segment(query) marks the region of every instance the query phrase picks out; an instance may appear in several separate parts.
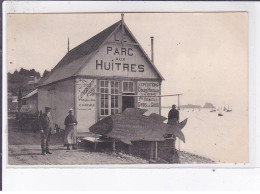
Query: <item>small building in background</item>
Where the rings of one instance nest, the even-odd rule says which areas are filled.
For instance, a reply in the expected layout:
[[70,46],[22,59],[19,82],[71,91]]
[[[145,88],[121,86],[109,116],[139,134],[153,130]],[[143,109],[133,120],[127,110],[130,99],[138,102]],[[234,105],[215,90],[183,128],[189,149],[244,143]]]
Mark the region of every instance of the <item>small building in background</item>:
[[30,79],[27,84],[32,87],[37,87],[38,85],[38,83],[40,79],[38,79],[38,78],[34,76],[30,76]]
[[16,93],[8,89],[8,112],[17,112],[18,110],[18,97]]
[[52,70],[47,76],[40,80],[38,88],[38,110],[43,112],[45,107],[52,107],[52,112],[53,120],[59,127],[64,129],[64,120],[67,115],[70,108],[73,108],[76,117],[78,121],[77,129],[78,133],[88,132],[90,126],[109,115],[119,113],[123,111],[127,108],[143,108],[148,110],[147,114],[154,113],[160,114],[161,102],[159,97],[153,97],[161,95],[161,83],[163,78],[125,23],[123,18],[96,35],[68,52]]
[[23,97],[22,96],[21,102],[22,100],[22,106],[20,111],[22,112],[31,113],[33,114],[37,112],[38,110],[38,89],[36,89],[32,91],[27,94]]

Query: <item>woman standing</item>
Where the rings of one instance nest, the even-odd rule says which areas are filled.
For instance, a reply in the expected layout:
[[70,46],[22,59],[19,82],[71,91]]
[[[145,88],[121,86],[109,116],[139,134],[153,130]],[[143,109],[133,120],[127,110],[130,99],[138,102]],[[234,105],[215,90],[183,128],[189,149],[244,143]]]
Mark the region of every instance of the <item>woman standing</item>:
[[71,109],[69,110],[69,114],[66,118],[64,123],[65,125],[65,132],[64,145],[67,146],[67,150],[70,150],[71,145],[72,147],[72,149],[77,149],[76,146],[77,142],[76,135],[77,137],[75,126],[77,125],[77,121],[75,117],[73,115],[73,109]]

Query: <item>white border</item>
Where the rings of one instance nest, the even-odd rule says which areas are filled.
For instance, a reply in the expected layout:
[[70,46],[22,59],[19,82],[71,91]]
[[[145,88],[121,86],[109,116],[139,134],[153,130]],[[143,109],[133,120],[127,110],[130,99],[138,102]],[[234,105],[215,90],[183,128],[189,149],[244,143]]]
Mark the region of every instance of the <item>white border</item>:
[[[259,97],[259,90],[256,94],[256,82],[257,80],[259,84],[259,78],[256,80],[256,70],[259,70],[256,66],[256,57],[259,59],[259,54],[256,56],[256,48],[259,52],[259,31],[260,23],[255,17],[259,18],[260,4],[257,2],[67,2],[58,2],[10,1],[3,2],[3,85],[2,89],[3,99],[3,169],[3,189],[9,189],[18,188],[22,189],[34,186],[43,189],[47,189],[46,182],[41,182],[46,175],[51,183],[51,188],[62,188],[67,189],[76,188],[87,189],[85,185],[87,180],[90,181],[88,185],[95,189],[97,185],[89,185],[91,182],[91,177],[84,181],[80,180],[75,186],[71,185],[71,181],[72,177],[85,177],[90,173],[95,173],[95,177],[105,175],[119,175],[116,180],[120,180],[128,173],[132,174],[131,176],[142,182],[140,172],[144,172],[148,168],[150,173],[145,174],[155,174],[160,176],[160,172],[164,171],[171,179],[176,181],[177,176],[173,178],[171,173],[175,173],[183,178],[183,172],[188,176],[194,177],[194,172],[201,174],[206,178],[210,168],[250,168],[260,166],[260,161],[255,152],[259,153],[260,148],[256,150],[256,144],[256,139],[260,140],[259,130],[256,134],[256,124],[259,128],[259,121],[256,123],[256,106],[259,107],[259,103],[256,102],[256,95]],[[51,13],[106,12],[193,12],[203,12],[244,11],[248,11],[249,15],[249,130],[250,148],[248,164],[197,164],[193,165],[187,164],[182,164],[178,165],[174,164],[152,165],[154,164],[144,165],[87,165],[77,166],[73,165],[59,166],[55,165],[49,166],[35,166],[31,167],[25,166],[7,166],[8,147],[7,142],[7,94],[7,85],[6,50],[7,46],[6,37],[6,13]],[[147,181],[150,180],[152,184],[145,183],[145,185],[154,188],[161,188],[162,185],[156,185],[150,176]],[[107,177],[106,181],[111,184],[107,188],[116,183]],[[126,189],[123,183],[116,188]],[[203,185],[204,188],[208,188],[210,185]],[[65,179],[61,178],[66,176],[71,178]],[[197,184],[191,183],[195,188]],[[242,187],[238,182],[237,187]],[[14,178],[19,181],[11,181]],[[198,169],[187,169],[189,168],[200,168]],[[54,172],[53,168],[58,168]],[[260,143],[258,143],[257,147],[259,147]]]

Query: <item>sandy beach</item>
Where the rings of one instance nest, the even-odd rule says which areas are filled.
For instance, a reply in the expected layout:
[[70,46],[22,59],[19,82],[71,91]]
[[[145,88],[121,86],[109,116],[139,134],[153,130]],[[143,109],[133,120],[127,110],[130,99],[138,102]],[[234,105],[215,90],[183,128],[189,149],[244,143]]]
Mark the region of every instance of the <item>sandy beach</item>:
[[[8,164],[11,165],[70,165],[107,164],[138,164],[161,163],[167,163],[164,161],[149,161],[139,157],[118,152],[116,153],[112,153],[112,149],[108,148],[104,150],[102,149],[97,151],[93,150],[93,146],[80,145],[78,150],[73,150],[67,151],[65,146],[64,148],[62,138],[55,136],[55,135],[51,137],[51,144],[50,149],[53,154],[45,156],[41,155],[40,138],[40,134],[38,133],[26,131],[20,131],[16,124],[16,123],[13,119],[9,126],[8,137],[9,144],[8,149],[9,156],[8,157]],[[203,157],[187,152],[182,151],[178,152],[179,158],[180,163],[185,164],[194,164],[209,163],[213,163],[215,162],[207,158]]]

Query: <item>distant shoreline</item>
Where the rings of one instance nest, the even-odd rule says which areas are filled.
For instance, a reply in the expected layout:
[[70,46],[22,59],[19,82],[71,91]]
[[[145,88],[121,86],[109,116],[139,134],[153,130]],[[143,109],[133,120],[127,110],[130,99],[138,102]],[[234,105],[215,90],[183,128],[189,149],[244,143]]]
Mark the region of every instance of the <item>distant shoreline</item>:
[[[197,107],[180,107],[180,109],[213,109],[211,108],[207,107],[209,108],[199,107],[201,108]],[[161,106],[161,108],[173,108],[170,106]]]

